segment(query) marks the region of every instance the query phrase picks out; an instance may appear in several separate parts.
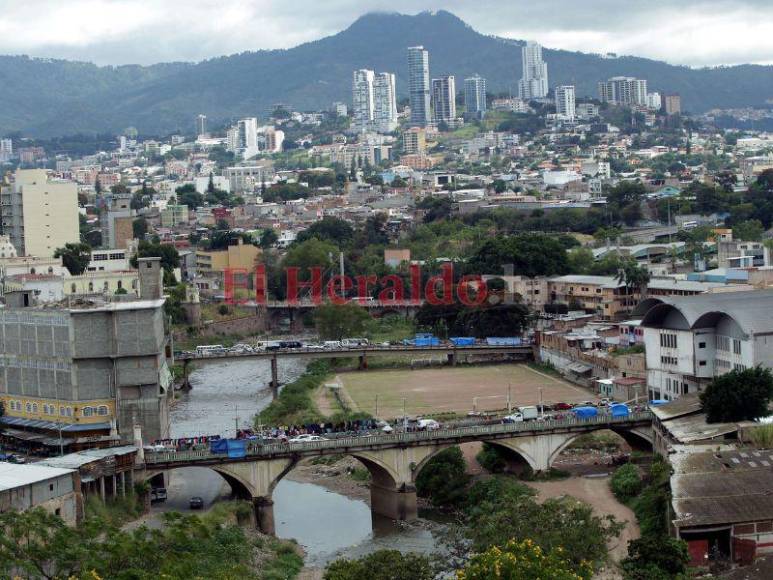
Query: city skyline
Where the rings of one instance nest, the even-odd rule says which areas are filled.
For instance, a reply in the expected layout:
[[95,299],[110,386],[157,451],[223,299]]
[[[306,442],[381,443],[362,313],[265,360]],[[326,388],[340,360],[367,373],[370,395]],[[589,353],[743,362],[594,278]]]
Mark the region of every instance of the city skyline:
[[[193,0],[181,11],[176,2],[80,0],[65,3],[58,0],[43,0],[32,5],[0,0],[0,53],[83,60],[104,64],[147,64],[172,61],[193,61],[250,50],[287,48],[337,33],[366,12],[385,10],[410,13],[439,7],[433,3],[372,0],[355,4],[340,0],[336,11],[297,0],[278,6],[263,2],[238,2],[226,8],[210,0]],[[705,66],[746,63],[769,64],[773,62],[773,41],[763,32],[773,24],[773,6],[759,0],[734,1],[731,10],[720,0],[694,0],[679,3],[662,0],[640,7],[632,6],[622,15],[605,0],[595,3],[592,9],[577,10],[562,0],[556,0],[528,10],[525,2],[485,1],[473,7],[459,1],[444,2],[443,6],[482,32],[516,40],[533,39],[548,48],[640,56],[688,66]],[[178,23],[179,34],[168,29],[169,18]],[[678,7],[681,19],[673,19],[673,11]],[[192,34],[198,42],[189,42]],[[651,42],[657,32],[658,42]],[[253,34],[256,27],[262,34]]]

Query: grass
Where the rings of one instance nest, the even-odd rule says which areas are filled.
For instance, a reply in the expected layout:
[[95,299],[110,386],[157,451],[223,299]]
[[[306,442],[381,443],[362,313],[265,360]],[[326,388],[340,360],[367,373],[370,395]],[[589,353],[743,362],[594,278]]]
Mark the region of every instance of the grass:
[[350,471],[349,475],[353,480],[361,482],[367,482],[371,480],[371,475],[367,468],[359,467],[355,467]]
[[309,364],[305,373],[282,389],[278,397],[271,402],[256,418],[256,422],[265,425],[289,425],[319,422],[322,417],[313,400],[314,392],[322,385],[329,375],[329,363],[324,360],[316,360]]
[[560,373],[552,363],[548,362],[530,362],[526,365],[533,370],[557,377],[561,377]]
[[759,448],[769,448],[773,447],[773,424],[765,424],[751,429],[748,433],[749,438],[753,445]]
[[303,559],[299,552],[297,545],[290,541],[280,540],[270,537],[264,537],[257,541],[258,547],[272,553],[273,557],[262,563],[259,571],[259,575],[262,580],[287,580],[296,577],[303,567]]
[[95,495],[89,495],[86,500],[85,505],[85,512],[88,517],[96,517],[102,519],[115,526],[120,526],[138,518],[144,511],[144,501],[136,494],[130,492],[124,497],[109,498],[104,504],[99,497]]

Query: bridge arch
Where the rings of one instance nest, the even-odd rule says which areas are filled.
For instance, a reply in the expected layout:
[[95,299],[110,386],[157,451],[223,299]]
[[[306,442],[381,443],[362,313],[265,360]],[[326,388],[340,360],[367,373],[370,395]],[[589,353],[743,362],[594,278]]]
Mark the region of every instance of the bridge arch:
[[[624,440],[633,450],[651,450],[653,442],[651,437],[640,431],[635,429],[609,429]],[[550,468],[559,455],[577,439],[590,433],[595,433],[605,429],[598,429],[592,431],[567,434],[564,440],[559,442],[551,452],[548,461],[548,468]]]
[[484,442],[495,446],[505,450],[509,453],[513,454],[519,458],[534,472],[540,471],[544,469],[543,465],[533,453],[531,450],[527,450],[526,446],[520,443],[518,439],[507,439],[503,440],[484,440]]

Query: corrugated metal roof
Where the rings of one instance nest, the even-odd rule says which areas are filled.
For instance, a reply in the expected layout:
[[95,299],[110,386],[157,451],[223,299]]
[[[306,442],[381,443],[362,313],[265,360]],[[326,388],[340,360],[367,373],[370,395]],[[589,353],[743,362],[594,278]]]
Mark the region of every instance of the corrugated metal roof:
[[66,469],[34,465],[22,465],[0,462],[0,491],[3,491],[16,488],[74,473],[72,469]]

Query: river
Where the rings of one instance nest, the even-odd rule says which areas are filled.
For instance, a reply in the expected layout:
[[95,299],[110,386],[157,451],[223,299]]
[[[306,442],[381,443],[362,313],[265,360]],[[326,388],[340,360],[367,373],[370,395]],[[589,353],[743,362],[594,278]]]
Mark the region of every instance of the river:
[[[369,506],[365,502],[332,492],[318,485],[298,482],[286,478],[277,485],[273,495],[276,530],[278,537],[295,539],[305,549],[307,565],[320,567],[338,557],[358,557],[382,548],[431,553],[436,543],[431,532],[420,526],[405,526],[380,518],[372,518]],[[253,416],[272,401],[269,385],[271,375],[269,361],[260,359],[208,363],[199,366],[190,375],[192,390],[181,395],[172,411],[172,437],[218,433],[232,436],[236,427],[249,425]],[[187,511],[189,497],[201,496],[207,507],[219,499],[228,497],[228,487],[218,474],[205,468],[187,468],[172,471],[167,485],[169,498],[163,508]],[[303,372],[305,365],[301,360],[279,359],[280,382],[291,382]]]

